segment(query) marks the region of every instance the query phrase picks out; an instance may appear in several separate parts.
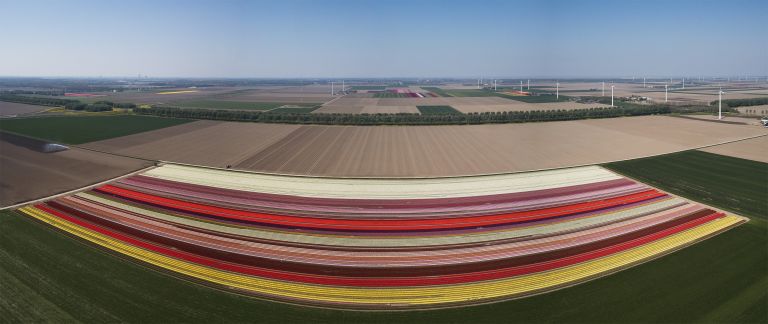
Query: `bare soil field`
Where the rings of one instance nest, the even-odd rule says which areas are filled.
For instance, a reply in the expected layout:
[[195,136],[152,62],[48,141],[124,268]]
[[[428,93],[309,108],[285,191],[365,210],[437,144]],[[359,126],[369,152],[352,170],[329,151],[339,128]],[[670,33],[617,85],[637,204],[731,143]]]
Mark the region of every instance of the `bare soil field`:
[[[748,125],[758,126],[762,126],[759,118],[755,117],[726,116],[720,121],[728,123],[729,122],[742,123]],[[717,115],[685,115],[686,118],[694,118],[714,122],[718,122]]]
[[566,110],[581,109],[605,107],[610,107],[610,105],[595,103],[588,104],[573,102],[538,103],[532,103],[516,102],[513,104],[489,105],[467,104],[469,105],[459,104],[451,105],[458,110],[465,113],[482,112],[518,111],[558,110]]
[[258,152],[290,134],[301,126],[280,124],[263,124],[213,121],[198,121],[190,123],[122,137],[89,143],[83,146],[90,149],[156,160],[164,160],[220,167],[234,165]]
[[[295,103],[306,102],[326,102],[334,98],[330,93],[331,90],[330,85],[318,84],[317,85],[297,86],[262,87],[255,89],[247,89],[231,92],[223,95],[217,96],[217,99],[232,101],[263,102],[291,102]],[[335,90],[341,90],[340,84]]]
[[365,106],[355,105],[339,105],[335,104],[324,105],[317,109],[311,112],[314,113],[332,113],[353,114],[357,114],[361,113]]
[[740,112],[738,113],[754,116],[768,116],[768,105],[758,105],[756,106],[737,107],[736,110]]
[[[500,97],[488,96],[490,97],[438,97],[416,98],[379,98],[345,97],[335,100],[314,111],[314,113],[370,113],[374,111],[392,110],[392,108],[381,109],[381,107],[415,107],[420,105],[435,106],[448,105],[464,113],[483,112],[523,111],[562,109],[578,109],[610,106],[602,104],[584,104],[573,102],[541,103],[528,103]],[[393,109],[398,113],[402,109]],[[411,108],[405,109],[412,112]]]
[[751,139],[732,143],[705,148],[700,150],[707,152],[734,157],[768,163],[768,136]]
[[[333,176],[368,176],[375,177],[442,176],[525,171],[605,162],[679,151],[768,133],[761,127],[717,123],[662,116],[645,116],[608,119],[518,124],[451,126],[310,126],[217,122],[197,122],[140,134],[88,144],[101,149],[148,158],[221,167],[227,165],[240,169],[268,172]],[[179,133],[166,138],[158,132]]]
[[151,162],[121,157],[74,148],[64,151],[52,153],[44,153],[39,150],[44,142],[6,133],[0,133],[0,191],[0,207],[40,198],[75,189],[123,175],[142,168],[150,166]]
[[32,105],[0,101],[0,116],[5,116],[22,115],[34,113],[43,111],[48,109],[52,107],[44,106]]
[[360,113],[375,114],[379,113],[388,114],[407,113],[418,114],[420,113],[416,106],[381,106],[377,105],[375,106],[364,106]]
[[[209,88],[198,88],[192,89],[188,88],[156,90],[158,89],[144,89],[141,91],[130,91],[110,93],[109,92],[103,93],[106,96],[88,98],[83,100],[90,101],[107,100],[115,102],[124,102],[140,104],[160,104],[186,100],[203,99],[214,97],[234,91],[239,90],[239,88],[233,87],[213,87]],[[195,92],[181,92],[183,91],[197,91]],[[169,94],[158,94],[165,92]],[[169,93],[167,92],[178,92],[179,93]]]

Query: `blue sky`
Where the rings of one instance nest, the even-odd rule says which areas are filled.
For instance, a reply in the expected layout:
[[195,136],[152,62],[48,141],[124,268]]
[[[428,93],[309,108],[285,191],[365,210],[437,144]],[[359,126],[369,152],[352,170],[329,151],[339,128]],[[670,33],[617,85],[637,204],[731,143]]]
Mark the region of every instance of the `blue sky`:
[[134,76],[138,74],[162,77],[430,77],[576,77],[631,76],[768,75],[768,1],[486,1],[88,1],[0,0],[0,28],[3,45],[0,55],[0,76]]

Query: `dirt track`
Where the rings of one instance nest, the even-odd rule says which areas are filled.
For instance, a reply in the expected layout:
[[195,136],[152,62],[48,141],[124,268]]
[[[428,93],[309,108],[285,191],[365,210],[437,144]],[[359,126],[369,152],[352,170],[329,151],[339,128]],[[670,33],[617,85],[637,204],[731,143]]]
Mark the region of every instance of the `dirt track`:
[[270,172],[336,176],[440,176],[522,171],[598,163],[677,151],[768,133],[764,128],[753,126],[724,124],[660,116],[520,124],[454,126],[311,126],[218,122],[197,122],[155,131],[92,143],[88,147],[149,158],[221,167],[229,165],[239,169]]

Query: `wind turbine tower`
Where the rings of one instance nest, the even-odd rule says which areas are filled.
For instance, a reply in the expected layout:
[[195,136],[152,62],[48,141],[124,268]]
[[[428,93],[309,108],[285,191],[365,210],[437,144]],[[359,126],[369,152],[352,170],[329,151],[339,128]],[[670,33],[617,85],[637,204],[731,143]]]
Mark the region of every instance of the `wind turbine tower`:
[[722,88],[720,88],[719,93],[719,101],[718,116],[718,120],[721,120],[722,118],[722,94],[724,93],[722,90]]
[[611,106],[614,107],[614,87],[616,86],[612,85],[611,86]]
[[646,77],[643,77],[643,87],[646,88]]
[[665,104],[668,100],[668,84],[665,84]]
[[523,91],[523,82],[524,81],[520,80],[521,94]]
[[556,85],[556,99],[559,99],[559,82],[557,82]]
[[605,94],[605,83],[603,80],[602,85],[602,95],[604,98]]
[[530,79],[528,79],[527,82],[527,90],[530,90]]
[[335,95],[334,88],[334,83],[335,82],[331,81],[331,95]]

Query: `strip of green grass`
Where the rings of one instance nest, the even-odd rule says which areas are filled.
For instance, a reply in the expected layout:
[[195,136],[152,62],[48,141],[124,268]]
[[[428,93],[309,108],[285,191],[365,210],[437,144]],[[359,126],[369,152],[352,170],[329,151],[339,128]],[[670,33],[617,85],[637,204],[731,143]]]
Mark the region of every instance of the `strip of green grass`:
[[421,114],[426,115],[434,115],[455,114],[461,114],[461,112],[450,106],[444,105],[433,105],[431,106],[417,106],[417,108]]
[[768,164],[754,161],[699,151],[687,151],[679,153],[607,164],[606,167],[617,172],[675,194],[745,216],[764,219],[768,219]]
[[313,107],[320,104],[318,103],[307,103],[263,102],[244,102],[230,101],[208,100],[195,100],[191,101],[182,101],[170,103],[169,105],[184,108],[198,108],[217,109],[240,110],[271,110],[286,105],[290,105],[304,107]]
[[20,134],[67,144],[79,144],[138,133],[185,123],[192,121],[187,119],[163,118],[147,116],[140,116],[124,115],[122,116],[85,116],[63,117],[47,117],[16,119],[0,119],[0,129]]

